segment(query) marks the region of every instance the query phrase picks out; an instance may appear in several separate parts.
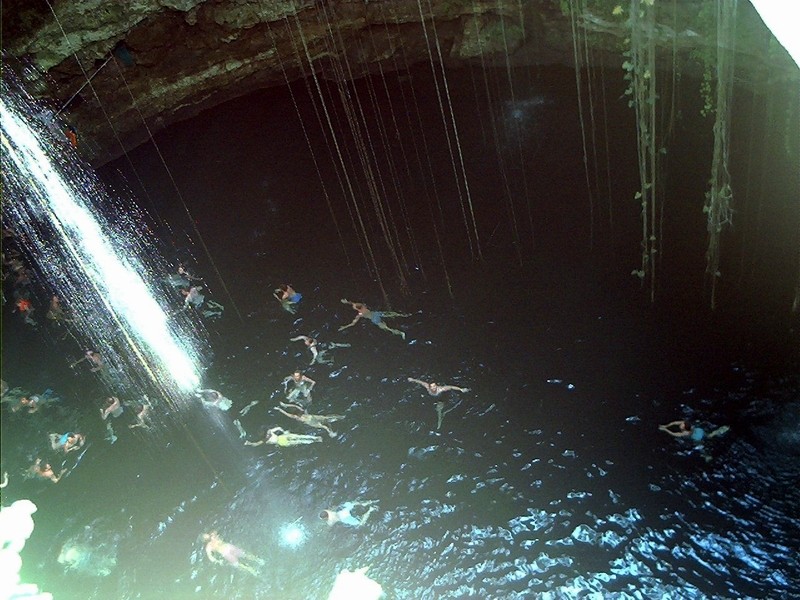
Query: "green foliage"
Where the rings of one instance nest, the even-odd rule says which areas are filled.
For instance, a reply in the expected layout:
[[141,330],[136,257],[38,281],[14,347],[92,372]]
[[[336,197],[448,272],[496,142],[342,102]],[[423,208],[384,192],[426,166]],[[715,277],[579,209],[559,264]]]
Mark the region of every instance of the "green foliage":
[[711,65],[709,61],[704,63],[703,77],[700,86],[700,92],[703,102],[703,106],[700,112],[703,117],[707,117],[715,112],[715,100],[712,91],[712,80]]

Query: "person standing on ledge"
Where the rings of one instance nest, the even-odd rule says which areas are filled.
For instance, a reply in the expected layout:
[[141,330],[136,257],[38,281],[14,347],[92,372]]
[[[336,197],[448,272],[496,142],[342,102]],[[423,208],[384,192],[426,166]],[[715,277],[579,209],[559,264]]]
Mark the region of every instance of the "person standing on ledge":
[[378,327],[395,335],[399,335],[405,341],[405,332],[390,327],[382,320],[385,318],[391,318],[406,317],[410,316],[409,314],[386,311],[371,311],[365,304],[358,302],[353,302],[346,299],[341,299],[342,304],[350,304],[357,314],[353,321],[347,325],[339,327],[338,330],[341,331],[354,325],[361,319],[364,318],[370,321]]

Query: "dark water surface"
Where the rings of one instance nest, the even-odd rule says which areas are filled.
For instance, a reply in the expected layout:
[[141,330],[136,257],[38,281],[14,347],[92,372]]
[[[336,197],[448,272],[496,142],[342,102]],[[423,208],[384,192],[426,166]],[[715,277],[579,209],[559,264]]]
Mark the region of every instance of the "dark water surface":
[[[455,106],[488,259],[471,262],[456,208],[446,203],[443,236],[454,298],[449,297],[433,237],[420,225],[421,263],[412,265],[408,296],[400,293],[388,262],[380,262],[393,309],[413,315],[389,323],[407,332],[405,343],[365,322],[338,334],[354,315],[342,297],[384,307],[379,288],[362,267],[352,233],[345,233],[351,264],[334,229],[290,99],[285,92],[255,93],[175,126],[156,138],[216,265],[210,265],[151,145],[130,154],[150,197],[145,200],[128,165],[121,161],[102,172],[112,187],[121,187],[120,172],[142,204],[155,203],[172,231],[160,230],[168,260],[189,259],[227,309],[223,320],[207,323],[213,357],[204,381],[235,401],[229,414],[194,406],[162,422],[154,433],[130,431],[120,422],[117,443],[109,445],[96,412],[105,391],[85,373],[71,373],[64,365],[64,345],[25,328],[4,313],[3,379],[34,391],[50,387],[62,398],[60,411],[28,416],[3,414],[4,466],[13,476],[3,502],[30,496],[39,506],[36,530],[25,552],[25,576],[60,598],[325,598],[339,569],[366,567],[391,598],[800,598],[800,491],[800,435],[796,335],[773,298],[731,300],[714,315],[703,306],[701,244],[674,232],[657,303],[652,306],[629,273],[638,261],[636,211],[620,199],[615,230],[598,227],[596,250],[590,251],[580,142],[569,81],[540,74],[522,93],[527,104],[485,106],[463,93]],[[353,345],[336,351],[334,366],[312,366],[314,413],[345,415],[336,438],[305,447],[273,449],[243,447],[231,419],[251,400],[262,400],[241,421],[252,440],[263,426],[281,425],[299,433],[305,428],[273,411],[282,378],[308,363],[307,351],[289,338],[302,333]],[[503,110],[520,110],[528,184],[535,192],[536,248],[526,246],[521,267],[510,243],[513,233],[503,210],[492,143],[483,145],[491,107],[502,125]],[[91,443],[75,469],[57,487],[13,477],[48,430],[86,430]],[[207,562],[197,536],[208,530],[267,559],[261,579]],[[63,542],[76,536],[117,555],[118,564],[107,578],[66,571],[55,561]],[[380,509],[362,530],[330,529],[317,518],[318,511],[355,498],[380,500]],[[656,425],[680,418],[732,429],[700,449],[659,432]],[[470,387],[470,393],[445,395],[452,409],[437,432],[434,401],[407,376]],[[305,296],[296,316],[281,311],[270,290],[288,280]],[[624,162],[634,154],[620,145],[615,181],[629,198],[636,189]],[[429,153],[435,171],[445,173],[450,163],[444,139],[431,135]],[[282,541],[280,528],[294,522],[306,529],[307,539],[295,548]],[[611,136],[626,139],[631,114],[616,107]],[[423,83],[417,93],[428,98],[428,128],[441,119]],[[704,170],[698,167],[699,191],[683,178],[674,186],[702,196]],[[333,189],[332,164],[318,148],[323,176]],[[671,168],[684,175],[692,161],[677,153]],[[409,200],[409,211],[423,224],[425,206]],[[468,74],[456,73],[457,89],[471,89]],[[442,176],[439,195],[450,199],[454,192]],[[512,185],[520,186],[519,164],[512,169]],[[217,266],[234,302],[214,276]],[[667,233],[683,229],[667,218]],[[408,182],[408,199],[421,192]]]

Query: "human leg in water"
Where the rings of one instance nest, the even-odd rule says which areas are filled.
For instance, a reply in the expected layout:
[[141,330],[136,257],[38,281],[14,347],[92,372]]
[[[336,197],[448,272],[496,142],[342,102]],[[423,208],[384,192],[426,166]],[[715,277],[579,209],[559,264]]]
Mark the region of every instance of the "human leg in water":
[[246,406],[239,412],[239,415],[242,416],[246,415],[250,410],[253,407],[259,403],[259,400],[255,400],[251,402]]
[[389,327],[385,322],[381,321],[378,325],[378,327],[395,335],[399,335],[405,341],[405,332]]
[[445,411],[445,402],[441,401],[437,401],[434,406],[437,413],[437,431],[440,430],[442,423],[444,415],[445,415],[455,409],[460,403],[460,401],[455,404],[451,407]]

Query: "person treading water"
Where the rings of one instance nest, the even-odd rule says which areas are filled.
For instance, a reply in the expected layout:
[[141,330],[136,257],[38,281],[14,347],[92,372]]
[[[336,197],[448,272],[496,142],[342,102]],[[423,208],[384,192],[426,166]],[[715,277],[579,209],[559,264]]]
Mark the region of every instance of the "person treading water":
[[[312,402],[311,396],[311,392],[316,382],[299,371],[295,371],[293,374],[284,378],[283,383],[287,401],[301,405],[304,408]],[[289,383],[293,383],[293,388],[287,392],[287,387]]]
[[320,343],[314,338],[303,335],[290,338],[290,341],[302,341],[312,354],[312,359],[308,366],[316,364],[324,364],[331,365],[334,361],[332,357],[328,356],[333,349],[338,348],[347,348],[352,346],[346,343],[335,343],[331,342],[325,343]]
[[410,377],[406,379],[410,382],[416,383],[426,388],[429,394],[433,396],[437,396],[444,392],[448,391],[469,392],[471,389],[450,385],[440,385],[434,382],[427,382]]
[[275,289],[273,294],[277,300],[281,303],[283,309],[292,314],[296,314],[296,306],[302,299],[302,294],[296,292],[290,284],[282,284],[277,288]]

